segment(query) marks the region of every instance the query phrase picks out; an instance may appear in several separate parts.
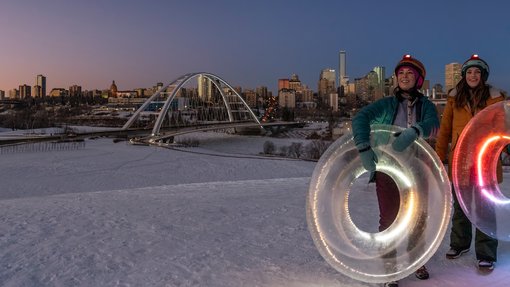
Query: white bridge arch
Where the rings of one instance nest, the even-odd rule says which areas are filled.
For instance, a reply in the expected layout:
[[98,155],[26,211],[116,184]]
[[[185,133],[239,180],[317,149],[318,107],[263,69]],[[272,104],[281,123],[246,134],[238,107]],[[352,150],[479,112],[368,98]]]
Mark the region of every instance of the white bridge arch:
[[[129,129],[133,124],[155,99],[163,95],[167,96],[163,106],[158,114],[152,130],[151,136],[154,137],[158,136],[164,120],[168,113],[172,103],[183,86],[191,80],[201,76],[209,80],[213,84],[220,94],[228,114],[228,122],[232,123],[239,119],[239,117],[236,118],[235,114],[242,113],[246,115],[253,121],[260,125],[260,122],[256,116],[241,96],[237,92],[237,91],[224,80],[216,75],[205,72],[197,72],[183,75],[158,90],[142,104],[124,125],[122,128],[124,130]],[[225,94],[223,86],[227,87],[235,96]],[[168,93],[168,88],[174,86],[174,88]]]

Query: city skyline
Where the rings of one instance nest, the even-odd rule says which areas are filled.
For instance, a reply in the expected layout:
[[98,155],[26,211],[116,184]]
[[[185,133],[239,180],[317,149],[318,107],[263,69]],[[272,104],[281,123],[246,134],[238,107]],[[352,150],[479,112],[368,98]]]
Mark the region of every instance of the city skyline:
[[121,90],[151,87],[160,82],[167,84],[183,74],[194,72],[209,72],[218,75],[232,85],[252,89],[265,85],[276,95],[278,79],[297,74],[303,83],[316,92],[321,70],[335,69],[338,77],[339,51],[346,51],[346,73],[351,82],[379,66],[386,68],[386,77],[390,76],[395,65],[404,54],[410,53],[425,64],[430,85],[439,84],[445,87],[445,65],[456,62],[463,63],[472,53],[477,53],[490,64],[491,72],[488,82],[506,91],[510,91],[510,56],[506,53],[510,47],[508,36],[510,25],[505,19],[505,13],[510,7],[505,1],[483,5],[471,0],[455,3],[432,1],[413,7],[407,1],[331,1],[312,2],[280,1],[275,3],[268,1],[241,3],[231,0],[220,0],[213,3],[198,1],[79,1],[71,2],[56,0],[43,2],[31,0],[21,1],[6,0],[0,12],[0,37],[5,41],[0,58],[0,90],[7,92],[24,84],[34,87],[37,75],[42,74],[47,78],[47,93],[53,88],[67,88],[75,84],[82,86],[84,90],[107,89],[114,79]]

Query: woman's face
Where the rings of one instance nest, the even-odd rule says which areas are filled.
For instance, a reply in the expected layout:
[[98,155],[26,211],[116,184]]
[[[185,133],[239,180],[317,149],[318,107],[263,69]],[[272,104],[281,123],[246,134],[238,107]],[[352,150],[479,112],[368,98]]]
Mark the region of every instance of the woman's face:
[[470,88],[474,88],[478,86],[480,84],[481,78],[481,71],[479,68],[475,67],[471,67],[466,70],[466,81]]
[[397,73],[397,77],[398,85],[403,91],[408,91],[414,88],[417,80],[414,73],[411,69],[412,68],[404,67],[400,69],[399,69]]

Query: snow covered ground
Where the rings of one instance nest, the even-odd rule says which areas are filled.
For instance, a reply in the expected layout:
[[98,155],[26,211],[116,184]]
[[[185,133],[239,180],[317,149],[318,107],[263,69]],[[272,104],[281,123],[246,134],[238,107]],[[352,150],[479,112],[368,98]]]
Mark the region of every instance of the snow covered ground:
[[[265,286],[313,287],[318,286],[379,286],[354,280],[341,274],[328,265],[316,249],[306,225],[305,200],[311,175],[316,163],[309,161],[257,157],[266,139],[283,145],[297,140],[205,133],[200,136],[200,147],[181,151],[155,147],[130,145],[124,142],[113,143],[112,139],[87,139],[83,148],[71,150],[57,150],[41,152],[7,153],[0,154],[0,286],[216,286],[220,287]],[[448,248],[448,233],[438,251],[427,264],[431,274],[430,280],[421,281],[412,276],[401,280],[401,286],[507,286],[510,275],[510,242],[500,242],[498,264],[491,275],[477,273],[473,251],[454,261],[444,259],[444,254]],[[377,211],[374,191],[368,186],[353,198],[362,205],[353,217],[362,219],[373,218],[376,225]],[[506,174],[505,190],[510,188],[510,175]]]

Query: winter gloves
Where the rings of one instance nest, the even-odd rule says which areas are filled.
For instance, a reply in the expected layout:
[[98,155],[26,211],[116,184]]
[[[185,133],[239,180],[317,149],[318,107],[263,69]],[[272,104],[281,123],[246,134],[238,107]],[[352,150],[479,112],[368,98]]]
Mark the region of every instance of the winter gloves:
[[412,127],[404,129],[403,131],[395,133],[394,136],[397,137],[393,143],[392,142],[392,147],[395,151],[400,152],[404,151],[412,142],[417,139],[419,135],[419,129],[413,126]]
[[[357,147],[362,163],[363,167],[370,173],[370,178],[369,182],[373,182],[376,169],[376,164],[378,161],[377,155],[375,153],[368,142],[366,143],[359,144],[355,147]],[[412,126],[394,134],[396,138],[392,143],[392,147],[395,151],[400,152],[404,151],[408,147],[419,137],[420,132],[417,127]]]
[[358,147],[358,149],[363,166],[367,171],[372,172],[370,173],[375,172],[376,168],[376,164],[378,160],[376,155],[370,146],[371,145],[365,144],[363,147],[363,145]]

